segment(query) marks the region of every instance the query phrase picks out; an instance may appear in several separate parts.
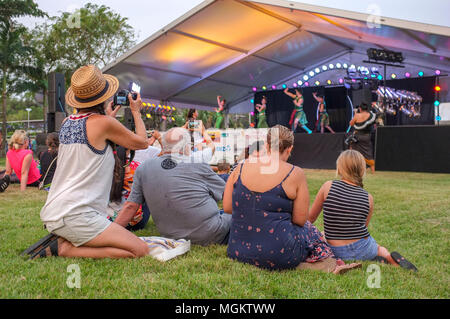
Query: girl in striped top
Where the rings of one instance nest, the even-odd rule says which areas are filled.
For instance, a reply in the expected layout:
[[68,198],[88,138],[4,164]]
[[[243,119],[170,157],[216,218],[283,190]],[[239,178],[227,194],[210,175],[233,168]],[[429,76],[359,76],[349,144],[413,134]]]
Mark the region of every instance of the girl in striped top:
[[337,174],[341,176],[341,181],[328,181],[320,189],[310,211],[309,218],[310,222],[315,223],[323,208],[324,216],[324,227],[326,239],[336,257],[345,260],[374,260],[416,270],[413,265],[396,252],[390,253],[386,248],[379,245],[370,235],[367,228],[373,213],[373,198],[363,187],[363,179],[367,165],[362,154],[354,150],[347,150],[340,155],[337,161]]

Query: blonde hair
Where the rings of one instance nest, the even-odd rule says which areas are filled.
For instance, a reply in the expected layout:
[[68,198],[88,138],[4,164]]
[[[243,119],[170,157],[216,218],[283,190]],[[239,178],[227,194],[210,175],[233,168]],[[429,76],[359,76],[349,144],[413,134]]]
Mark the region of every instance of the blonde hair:
[[294,136],[293,131],[281,125],[276,125],[270,129],[267,135],[267,143],[270,150],[278,145],[278,152],[282,153],[294,144]]
[[11,137],[8,145],[10,150],[19,150],[24,143],[28,140],[28,136],[25,130],[16,130],[12,136]]
[[347,150],[339,155],[336,163],[337,169],[336,173],[343,179],[356,184],[361,187],[363,187],[363,180],[366,170],[366,163],[362,154],[357,151],[353,150]]

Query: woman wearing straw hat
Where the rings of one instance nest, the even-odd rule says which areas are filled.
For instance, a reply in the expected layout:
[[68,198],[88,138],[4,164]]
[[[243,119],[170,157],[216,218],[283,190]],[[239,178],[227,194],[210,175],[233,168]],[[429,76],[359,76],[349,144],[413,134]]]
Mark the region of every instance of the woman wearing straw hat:
[[[79,68],[72,76],[71,85],[66,94],[66,102],[78,111],[76,115],[72,115],[63,122],[60,132],[60,146],[58,154],[58,164],[47,201],[41,212],[40,216],[48,231],[55,235],[38,247],[35,251],[27,252],[34,258],[52,256],[98,258],[133,258],[148,255],[148,245],[126,229],[108,220],[106,212],[112,183],[115,160],[112,144],[117,144],[131,150],[144,149],[148,146],[145,127],[140,114],[142,102],[139,93],[135,101],[129,94],[130,107],[136,125],[136,134],[128,130],[112,116],[105,115],[105,102],[112,97],[118,89],[119,82],[114,76],[103,74],[96,66],[90,65]],[[112,101],[107,107],[111,111]]]

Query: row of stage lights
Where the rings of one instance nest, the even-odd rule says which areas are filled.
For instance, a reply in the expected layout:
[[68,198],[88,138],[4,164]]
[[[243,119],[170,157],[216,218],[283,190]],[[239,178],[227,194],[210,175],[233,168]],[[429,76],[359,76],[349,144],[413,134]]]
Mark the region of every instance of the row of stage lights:
[[152,112],[158,115],[162,115],[161,118],[162,121],[169,120],[167,121],[171,122],[175,121],[175,117],[171,116],[173,112],[177,110],[176,108],[172,106],[162,105],[158,105],[150,103],[144,103],[146,102],[142,103],[143,107],[143,111],[148,119],[152,119]]
[[[369,74],[372,79],[383,80],[383,76],[379,73],[378,68],[375,67],[370,70],[366,67],[362,66],[357,67],[353,64],[350,65],[346,63],[337,63],[335,64],[324,65],[320,68],[318,67],[304,75],[298,81],[293,83],[292,85],[294,88],[299,87],[308,87],[313,85],[318,86],[322,85],[320,81],[316,81],[312,84],[307,80],[311,80],[312,78],[320,73],[336,69],[343,69],[348,71],[353,70],[357,70],[362,73],[366,73],[367,77],[365,79],[369,79]],[[286,84],[280,85],[282,86],[272,85],[263,86],[260,88],[264,91],[271,89],[276,90],[280,88],[285,89],[289,86]],[[334,82],[330,79],[327,80],[324,85],[340,84],[344,84],[345,81],[344,78],[339,78],[337,82]],[[412,75],[409,71],[404,74],[404,78],[410,78]],[[397,79],[397,73],[393,73],[390,75],[391,79]],[[424,71],[419,71],[417,75],[420,77],[424,77]],[[435,70],[435,75],[439,76],[442,72],[439,70]],[[259,91],[256,86],[251,89],[255,92]]]

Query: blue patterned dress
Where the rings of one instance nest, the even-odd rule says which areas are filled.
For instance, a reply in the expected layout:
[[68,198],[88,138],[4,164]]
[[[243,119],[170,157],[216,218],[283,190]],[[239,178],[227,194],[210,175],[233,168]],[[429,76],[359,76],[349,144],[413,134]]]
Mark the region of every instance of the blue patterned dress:
[[264,193],[254,192],[243,185],[240,172],[239,177],[235,184],[232,196],[233,204],[232,220],[229,243],[227,254],[229,258],[245,263],[251,264],[261,268],[279,270],[296,268],[302,262],[313,262],[334,256],[331,249],[315,226],[308,222],[302,227],[292,223],[293,200],[288,198],[282,186],[283,182],[289,177],[295,166],[282,182],[272,189]]

